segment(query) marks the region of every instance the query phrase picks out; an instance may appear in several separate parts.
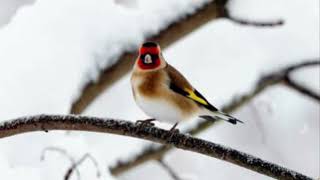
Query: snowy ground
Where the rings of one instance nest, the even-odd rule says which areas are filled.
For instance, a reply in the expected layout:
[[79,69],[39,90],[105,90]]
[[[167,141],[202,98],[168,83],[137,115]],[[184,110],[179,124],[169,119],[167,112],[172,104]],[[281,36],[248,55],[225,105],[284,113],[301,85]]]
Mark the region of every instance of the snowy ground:
[[[191,0],[167,1],[158,1],[138,0],[129,2],[125,0],[105,1],[80,0],[76,2],[69,0],[38,0],[27,6],[5,13],[1,9],[7,6],[13,7],[32,2],[15,0],[12,5],[6,1],[0,1],[0,21],[4,22],[0,26],[0,121],[24,115],[43,113],[68,113],[72,99],[79,93],[77,91],[84,81],[94,78],[101,67],[113,63],[120,51],[124,49],[131,49],[141,42],[146,34],[157,31],[171,20],[191,11],[199,2]],[[259,20],[283,18],[286,23],[284,27],[268,29],[240,26],[226,20],[213,21],[186,38],[176,43],[164,52],[165,59],[184,73],[196,88],[218,107],[231,100],[233,96],[250,89],[260,75],[277,69],[287,64],[319,56],[319,1],[315,0],[310,1],[288,0],[279,1],[253,0],[234,0],[229,5],[233,15]],[[200,137],[233,147],[314,177],[319,177],[319,135],[320,108],[318,103],[284,87],[279,86],[268,90],[240,110],[234,115],[247,123],[237,126],[222,124],[200,134]],[[64,132],[26,134],[0,140],[0,165],[1,179],[62,179],[69,162],[62,155],[49,151],[45,161],[40,161],[41,152],[46,146],[62,147],[77,158],[89,152],[98,160],[104,179],[112,179],[106,171],[106,166],[118,158],[134,154],[144,142],[136,139],[103,134],[73,132],[68,135]],[[165,159],[184,179],[269,179],[269,178],[223,162],[185,151],[178,150],[169,154]],[[147,117],[136,107],[132,98],[128,75],[103,94],[84,114],[91,115],[113,117],[131,120]],[[117,178],[122,180],[141,179],[171,179],[156,162],[151,162]],[[319,92],[320,88],[319,68],[311,68],[295,74],[295,78]],[[88,161],[80,167],[82,179],[95,179],[95,167]]]

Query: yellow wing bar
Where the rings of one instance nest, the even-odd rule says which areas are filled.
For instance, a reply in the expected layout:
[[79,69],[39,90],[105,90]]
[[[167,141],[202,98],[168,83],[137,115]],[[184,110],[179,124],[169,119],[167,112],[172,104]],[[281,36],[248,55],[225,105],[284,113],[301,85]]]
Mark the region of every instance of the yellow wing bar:
[[184,90],[189,94],[186,96],[193,100],[197,102],[206,106],[208,105],[208,102],[203,98],[197,95],[196,94],[193,90],[187,89],[185,88]]
[[174,84],[172,82],[170,85],[170,89],[177,93],[194,101],[203,106],[209,110],[214,112],[217,111],[218,111],[218,109],[211,105],[198,91],[194,89],[184,88],[180,88]]

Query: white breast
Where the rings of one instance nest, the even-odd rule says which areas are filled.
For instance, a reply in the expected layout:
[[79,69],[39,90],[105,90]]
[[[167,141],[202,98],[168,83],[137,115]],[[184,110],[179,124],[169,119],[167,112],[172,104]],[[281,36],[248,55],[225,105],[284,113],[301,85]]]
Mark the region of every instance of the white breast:
[[175,123],[185,118],[180,110],[171,104],[171,103],[159,98],[159,99],[142,97],[139,93],[136,93],[136,101],[138,105],[146,114],[152,118],[154,118],[159,121],[162,121],[170,123]]
[[140,93],[139,94],[138,87],[142,82],[140,78],[136,78],[133,80],[134,79],[131,80],[133,91],[134,89],[135,95],[135,100],[138,106],[151,118],[155,118],[156,120],[171,123],[173,124],[184,119],[185,119],[181,110],[176,107],[165,99],[160,97],[158,98],[150,97],[146,97]]

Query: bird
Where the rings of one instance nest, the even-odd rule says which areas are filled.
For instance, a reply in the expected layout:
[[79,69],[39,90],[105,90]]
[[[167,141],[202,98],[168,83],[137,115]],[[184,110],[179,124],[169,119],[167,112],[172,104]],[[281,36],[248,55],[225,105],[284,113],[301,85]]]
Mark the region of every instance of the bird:
[[219,120],[223,120],[232,124],[243,123],[243,122],[219,110],[215,107],[202,95],[197,91],[181,73],[167,62],[164,58],[159,44],[155,42],[143,42],[138,51],[138,57],[136,58],[131,77],[131,84],[134,100],[144,113],[151,117],[151,118],[144,121],[139,119],[139,122],[145,122],[150,123],[155,120],[172,124],[174,124],[170,130],[170,131],[174,131],[179,122],[186,121],[194,117],[199,117],[210,121]]

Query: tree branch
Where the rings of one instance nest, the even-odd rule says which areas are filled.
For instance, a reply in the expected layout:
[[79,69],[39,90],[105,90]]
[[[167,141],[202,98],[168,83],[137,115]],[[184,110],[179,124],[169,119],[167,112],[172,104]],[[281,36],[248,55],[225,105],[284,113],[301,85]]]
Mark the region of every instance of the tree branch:
[[[178,40],[186,36],[200,27],[214,19],[224,16],[224,7],[227,1],[228,0],[213,0],[215,1],[210,1],[192,13],[180,19],[170,23],[167,27],[156,34],[153,34],[146,38],[151,41],[157,41],[161,46],[163,50]],[[94,81],[89,81],[84,86],[80,96],[73,102],[70,112],[73,114],[79,114],[98,96],[106,89],[125,75],[131,70],[136,56],[136,52],[124,52],[119,58],[117,62],[113,65],[103,70],[99,75],[98,79]]]
[[[278,26],[283,24],[285,22],[282,20],[278,20],[270,22],[265,22],[251,21],[238,18],[231,16],[229,12],[226,8],[227,0],[212,0],[202,6],[192,13],[187,15],[180,19],[169,23],[167,27],[163,29],[156,34],[152,34],[145,38],[148,40],[158,42],[161,46],[163,50],[180,39],[188,35],[199,28],[212,20],[220,18],[226,18],[232,21],[241,25],[255,26],[266,27]],[[81,93],[78,98],[74,100],[71,106],[70,111],[71,114],[80,114],[105,90],[120,79],[125,75],[131,70],[134,63],[134,59],[136,56],[136,52],[123,52],[119,57],[115,64],[110,67],[105,68],[99,75],[97,80],[88,81],[83,87]]]
[[[222,107],[222,112],[230,113],[235,111],[250,101],[259,94],[263,91],[272,86],[278,84],[283,84],[286,77],[289,77],[289,74],[299,69],[312,66],[316,66],[320,64],[320,60],[309,60],[304,62],[291,65],[283,68],[276,72],[273,72],[260,78],[260,79],[254,88],[250,91],[236,98],[226,105]],[[117,175],[122,173],[143,163],[150,160],[155,160],[162,159],[167,152],[173,148],[169,146],[160,146],[154,147],[153,145],[149,145],[139,154],[132,158],[128,161],[118,161],[118,163],[111,167],[108,167],[113,175]],[[199,123],[194,127],[193,127],[185,132],[189,134],[194,135],[207,129],[217,123],[210,121],[204,121]]]
[[[73,130],[94,132],[107,133],[129,136],[147,140],[167,145],[172,145],[178,148],[198,153],[223,160],[248,169],[278,179],[302,179],[311,180],[311,178],[299,173],[250,155],[218,144],[192,137],[188,135],[177,133],[172,135],[172,132],[152,126],[144,126],[142,127],[134,123],[128,121],[94,117],[67,115],[38,115],[36,116],[23,117],[3,122],[0,125],[0,138],[2,138],[29,132],[37,131],[62,130]],[[170,141],[167,140],[170,136]]]

